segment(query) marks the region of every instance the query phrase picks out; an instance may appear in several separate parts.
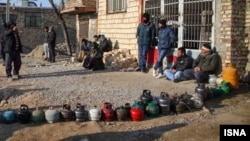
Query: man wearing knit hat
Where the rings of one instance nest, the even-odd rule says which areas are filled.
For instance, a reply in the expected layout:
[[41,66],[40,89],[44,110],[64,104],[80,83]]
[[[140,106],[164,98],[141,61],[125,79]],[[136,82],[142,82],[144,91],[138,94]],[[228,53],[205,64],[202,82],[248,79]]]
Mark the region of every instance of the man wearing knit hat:
[[[158,58],[157,62],[154,67],[153,72],[153,76],[157,78],[161,78],[164,77],[163,70],[163,60],[167,53],[171,47],[171,45],[175,43],[176,38],[172,29],[172,28],[166,25],[166,21],[165,19],[161,19],[159,22],[158,41]],[[157,71],[158,69],[158,73]]]
[[155,38],[156,31],[155,26],[154,24],[150,22],[150,15],[148,13],[144,13],[143,16],[143,22],[139,25],[137,29],[137,33],[136,36],[138,40],[139,50],[139,64],[137,69],[136,70],[136,71],[147,72],[146,65],[146,57],[149,47],[153,45],[153,42]]
[[201,47],[201,52],[198,57],[194,60],[193,65],[193,69],[189,69],[184,71],[183,73],[185,78],[188,79],[196,79],[196,82],[199,83],[207,83],[209,78],[209,74],[215,74],[216,68],[218,67],[219,63],[219,58],[217,53],[214,53],[212,52],[210,44],[206,43]]

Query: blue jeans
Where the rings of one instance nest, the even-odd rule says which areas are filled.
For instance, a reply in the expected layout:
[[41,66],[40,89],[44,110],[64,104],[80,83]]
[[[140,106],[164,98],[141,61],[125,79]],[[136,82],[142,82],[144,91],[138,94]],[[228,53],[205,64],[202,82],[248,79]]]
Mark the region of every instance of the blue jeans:
[[165,76],[171,80],[177,79],[182,80],[183,76],[183,72],[182,71],[178,71],[174,73],[170,70],[172,69],[168,69],[164,71],[164,74],[167,75]]
[[163,61],[164,57],[166,57],[168,50],[169,49],[162,49],[158,48],[158,59],[156,64],[154,68],[155,70],[159,69],[159,73],[163,74]]
[[209,78],[209,74],[205,72],[199,71],[200,72],[196,72],[192,69],[186,69],[188,70],[184,70],[183,74],[186,79],[194,79],[198,82],[196,83],[207,83]]
[[146,69],[146,64],[147,54],[149,49],[149,45],[143,45],[139,44],[139,51],[140,55],[139,60],[139,68],[142,69]]

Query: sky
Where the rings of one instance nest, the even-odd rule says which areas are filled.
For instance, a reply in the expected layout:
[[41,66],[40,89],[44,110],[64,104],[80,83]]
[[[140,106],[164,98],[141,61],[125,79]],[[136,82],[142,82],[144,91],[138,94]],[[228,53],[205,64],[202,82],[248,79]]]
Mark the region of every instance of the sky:
[[[51,6],[48,0],[28,0],[31,1],[35,2],[38,6],[39,7],[40,7],[40,3],[42,3],[42,7],[51,7]],[[21,0],[10,0],[11,5],[15,4],[15,6],[20,6],[21,2]],[[53,1],[57,4],[59,4],[61,0],[55,0]],[[5,3],[8,1],[6,0],[0,0],[0,3]]]

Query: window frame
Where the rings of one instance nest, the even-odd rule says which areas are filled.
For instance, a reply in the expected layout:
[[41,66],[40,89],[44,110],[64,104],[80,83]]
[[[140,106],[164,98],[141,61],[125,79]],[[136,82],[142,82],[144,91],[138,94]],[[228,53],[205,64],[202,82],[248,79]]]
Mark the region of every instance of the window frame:
[[24,25],[25,27],[38,28],[42,27],[42,13],[40,12],[25,12]]
[[[122,13],[127,12],[127,0],[106,0],[106,10],[107,8],[106,12],[107,14]],[[115,5],[112,3],[116,2],[116,5]]]
[[[1,11],[0,14],[0,23],[1,21],[0,25],[1,29],[3,27],[3,23],[6,22],[6,14],[5,13]],[[17,20],[17,15],[15,14],[10,14],[10,15],[9,19],[10,17],[10,21],[12,21],[16,22]]]

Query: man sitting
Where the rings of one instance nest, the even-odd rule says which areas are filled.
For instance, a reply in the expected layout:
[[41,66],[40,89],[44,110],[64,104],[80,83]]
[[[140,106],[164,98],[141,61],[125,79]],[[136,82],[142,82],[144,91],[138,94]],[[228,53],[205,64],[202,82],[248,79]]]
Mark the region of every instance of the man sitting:
[[89,53],[91,44],[92,44],[91,41],[86,40],[88,39],[82,39],[81,48],[80,53],[79,51],[78,59],[79,61],[83,61],[85,58]]
[[209,74],[214,74],[219,63],[219,57],[217,53],[214,53],[212,52],[210,44],[206,43],[201,47],[201,52],[198,57],[197,57],[193,63],[193,69],[189,69],[184,71],[183,73],[185,78],[188,79],[196,79],[196,82],[199,83],[207,83],[209,78]]
[[90,48],[90,52],[86,58],[84,60],[83,67],[88,69],[92,69],[94,71],[100,70],[104,70],[105,68],[105,66],[103,62],[103,53],[99,47],[99,45],[95,42],[93,43],[92,43]]
[[177,59],[175,63],[171,69],[168,69],[164,71],[165,75],[166,75],[167,79],[174,80],[172,81],[176,83],[184,79],[183,76],[183,71],[186,69],[191,69],[192,67],[192,58],[187,55],[186,56],[186,51],[184,47],[180,47],[179,49],[178,47],[177,58]]

